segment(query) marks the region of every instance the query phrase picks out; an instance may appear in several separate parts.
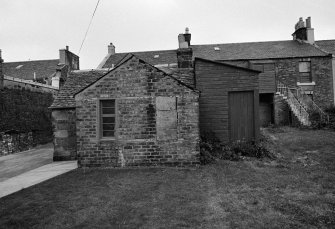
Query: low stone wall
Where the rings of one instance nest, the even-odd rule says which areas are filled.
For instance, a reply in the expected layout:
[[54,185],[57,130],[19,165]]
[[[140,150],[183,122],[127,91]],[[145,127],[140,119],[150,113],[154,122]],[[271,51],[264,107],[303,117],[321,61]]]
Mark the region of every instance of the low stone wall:
[[8,134],[4,133],[0,133],[0,156],[2,156],[15,153],[22,151],[27,150],[34,146],[33,136],[32,132],[28,132],[30,133],[14,133]]
[[19,133],[14,131],[12,132],[1,132],[0,135],[0,156],[2,156],[12,154],[31,149],[32,148],[39,144],[44,144],[50,142],[51,142],[52,138],[50,137],[50,133],[42,132],[38,131],[34,132],[33,131],[24,133]]

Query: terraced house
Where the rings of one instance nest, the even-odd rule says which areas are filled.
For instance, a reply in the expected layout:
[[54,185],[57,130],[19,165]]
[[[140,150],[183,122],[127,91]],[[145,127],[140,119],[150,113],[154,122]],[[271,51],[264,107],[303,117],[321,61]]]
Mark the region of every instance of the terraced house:
[[278,41],[200,45],[191,45],[191,35],[188,30],[178,36],[179,48],[172,50],[165,50],[125,53],[116,53],[112,42],[108,47],[108,53],[96,70],[72,72],[52,106],[55,129],[55,160],[78,159],[81,166],[117,166],[157,164],[192,164],[197,162],[199,134],[210,131],[215,133],[223,142],[239,140],[258,140],[259,127],[271,124],[286,124],[293,120],[306,125],[310,125],[309,112],[314,111],[319,112],[322,117],[326,117],[322,111],[324,107],[334,104],[335,72],[335,40],[315,41],[310,17],[304,22],[301,17],[295,27],[291,40]]

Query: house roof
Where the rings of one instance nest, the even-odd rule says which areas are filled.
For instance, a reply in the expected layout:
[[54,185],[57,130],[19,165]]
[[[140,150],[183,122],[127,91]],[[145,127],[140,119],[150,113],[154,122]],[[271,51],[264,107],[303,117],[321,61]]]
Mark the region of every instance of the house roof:
[[37,79],[49,77],[56,71],[57,66],[59,62],[59,59],[53,59],[49,60],[39,60],[31,61],[11,62],[7,62],[3,63],[3,71],[4,75],[27,80],[33,80],[34,78],[34,72]]
[[320,40],[315,42],[316,44],[317,45],[323,50],[329,53],[331,53],[335,55],[335,40]]
[[[177,63],[177,54],[176,50],[157,50],[159,51],[154,51],[134,52],[130,52],[133,54],[137,57],[152,65],[156,65],[168,63]],[[128,53],[115,53],[117,54],[110,55],[108,56],[106,61],[103,65],[102,68],[111,68],[121,61],[122,59],[126,57]]]
[[[287,58],[301,57],[324,56],[328,54],[312,45],[307,43],[290,40],[285,41],[280,41],[258,42],[237,43],[221,44],[199,45],[192,45],[193,52],[195,57],[197,57],[214,60],[239,60],[262,59]],[[220,50],[215,50],[215,47],[217,47]]]
[[75,106],[75,101],[73,97],[74,94],[93,82],[94,82],[107,72],[106,70],[74,70],[76,71],[71,71],[65,83],[61,89],[50,107],[50,108],[54,109],[61,108],[74,108]]
[[[301,57],[325,56],[329,54],[312,45],[307,43],[290,40],[284,41],[253,42],[239,43],[215,44],[195,45],[191,45],[193,52],[193,58],[197,57],[212,60],[239,60],[262,59],[288,58]],[[166,50],[163,51],[132,52],[138,57],[153,65],[177,63],[177,55],[176,50]],[[104,64],[99,66],[103,68],[110,68],[122,59],[127,53],[117,53],[106,58]]]

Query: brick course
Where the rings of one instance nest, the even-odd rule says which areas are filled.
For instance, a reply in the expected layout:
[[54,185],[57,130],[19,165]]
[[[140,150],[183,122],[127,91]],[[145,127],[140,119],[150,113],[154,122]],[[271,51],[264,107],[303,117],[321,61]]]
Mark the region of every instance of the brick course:
[[[116,69],[75,96],[76,101],[77,131],[77,146],[78,162],[81,167],[102,166],[110,167],[123,166],[152,165],[174,165],[197,164],[199,151],[199,134],[198,119],[199,113],[198,100],[199,94],[154,67],[143,62],[134,56]],[[156,100],[157,96],[170,97],[176,97],[177,126],[175,139],[167,138],[157,140],[156,118]],[[116,99],[117,109],[116,108],[117,121],[116,136],[114,140],[99,139],[97,130],[98,120],[97,110],[99,99]]]

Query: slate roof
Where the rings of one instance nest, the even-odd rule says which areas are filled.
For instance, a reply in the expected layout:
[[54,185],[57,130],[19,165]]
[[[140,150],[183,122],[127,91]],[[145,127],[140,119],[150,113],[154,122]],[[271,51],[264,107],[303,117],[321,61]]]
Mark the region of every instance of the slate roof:
[[59,62],[59,59],[52,59],[50,60],[39,60],[31,61],[11,62],[7,62],[3,63],[3,69],[4,75],[5,75],[22,79],[29,80],[33,80],[34,78],[34,71],[37,79],[45,78],[49,78],[53,73],[55,73],[57,66]]
[[81,89],[94,82],[102,76],[107,73],[107,70],[79,70],[75,71],[72,71],[69,75],[66,82],[65,83],[61,89],[50,107],[50,108],[54,109],[61,108],[74,108],[76,105],[73,96],[76,92],[80,91]]
[[[134,52],[130,52],[139,58],[152,65],[156,65],[168,63],[177,63],[177,54],[176,50],[157,50],[159,51],[154,51]],[[118,63],[130,53],[117,53],[113,55],[110,55],[105,63],[102,67],[103,68],[111,68],[113,64],[115,64],[114,65]]]
[[[191,45],[193,52],[193,58],[197,57],[212,60],[239,60],[262,59],[287,58],[300,57],[326,56],[327,53],[312,45],[305,43],[292,40],[287,40],[285,41],[252,42],[240,43],[214,44],[196,45]],[[176,50],[166,50],[164,51],[133,52],[138,57],[153,65],[177,63],[177,57]],[[116,53],[115,55],[110,55],[106,61],[102,66],[102,68],[110,68],[122,59],[127,53]],[[154,58],[155,55],[159,55],[159,57]],[[216,47],[220,50],[215,50]]]
[[322,49],[326,51],[335,55],[335,40],[320,40],[315,42],[316,44],[317,45]]
[[[215,60],[239,60],[262,59],[285,58],[300,57],[326,56],[327,54],[314,46],[307,43],[290,40],[286,41],[279,41],[259,42],[237,43],[222,44],[200,45],[192,45],[194,56],[206,59]],[[213,47],[217,47],[221,50],[217,51]]]

